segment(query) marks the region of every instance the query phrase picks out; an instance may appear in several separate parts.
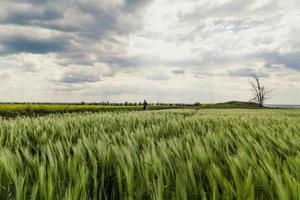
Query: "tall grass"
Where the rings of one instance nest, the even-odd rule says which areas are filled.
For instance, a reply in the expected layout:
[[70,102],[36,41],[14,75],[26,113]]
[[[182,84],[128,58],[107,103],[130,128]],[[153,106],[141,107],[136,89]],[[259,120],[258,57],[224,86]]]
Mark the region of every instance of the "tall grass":
[[52,115],[35,118],[21,117],[11,120],[0,120],[0,199],[140,199],[296,199],[300,199],[300,110],[204,110],[200,111],[188,110],[174,110],[170,111],[127,112],[117,113],[97,113]]

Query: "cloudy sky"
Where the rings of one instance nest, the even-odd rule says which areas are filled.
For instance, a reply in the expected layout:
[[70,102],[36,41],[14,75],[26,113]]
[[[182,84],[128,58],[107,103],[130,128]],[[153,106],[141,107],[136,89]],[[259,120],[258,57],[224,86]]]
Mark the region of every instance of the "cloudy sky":
[[151,102],[220,102],[232,100],[248,100],[252,97],[249,88],[249,75],[256,73],[267,87],[272,90],[272,97],[267,103],[300,104],[300,0],[130,0],[0,0],[0,101],[61,101],[68,102],[89,101],[112,101],[116,102],[133,101],[138,102],[146,99]]

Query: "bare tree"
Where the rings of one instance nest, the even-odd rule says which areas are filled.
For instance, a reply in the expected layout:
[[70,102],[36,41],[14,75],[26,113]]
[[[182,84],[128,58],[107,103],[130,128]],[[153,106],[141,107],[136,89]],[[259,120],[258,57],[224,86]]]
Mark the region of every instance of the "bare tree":
[[253,80],[250,82],[251,88],[251,90],[253,94],[253,99],[252,97],[251,101],[256,103],[259,104],[260,107],[263,107],[263,105],[266,99],[269,98],[269,95],[271,91],[266,89],[264,85],[262,85],[258,76],[256,75],[252,75]]

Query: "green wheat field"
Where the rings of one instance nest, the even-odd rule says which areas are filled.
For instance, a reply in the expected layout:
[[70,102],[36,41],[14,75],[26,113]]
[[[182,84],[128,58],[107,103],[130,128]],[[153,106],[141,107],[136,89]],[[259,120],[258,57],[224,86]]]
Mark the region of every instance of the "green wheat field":
[[137,111],[55,114],[33,117],[20,116],[15,118],[1,118],[0,123],[0,199],[67,199],[71,200],[82,199],[219,199],[300,199],[300,110],[258,109],[208,109],[204,110],[184,109],[148,111]]

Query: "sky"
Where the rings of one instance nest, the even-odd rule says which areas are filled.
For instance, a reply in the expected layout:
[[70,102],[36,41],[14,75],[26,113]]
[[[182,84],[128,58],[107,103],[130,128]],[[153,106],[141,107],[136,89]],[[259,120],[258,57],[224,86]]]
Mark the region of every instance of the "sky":
[[272,91],[267,103],[282,104],[300,104],[300,0],[130,0],[0,0],[0,101],[5,102],[15,101],[54,102],[98,102],[102,101],[121,102],[140,102],[146,99],[150,102],[207,103],[223,102],[232,100],[249,101],[252,96],[249,84],[251,74],[257,74],[265,86]]

